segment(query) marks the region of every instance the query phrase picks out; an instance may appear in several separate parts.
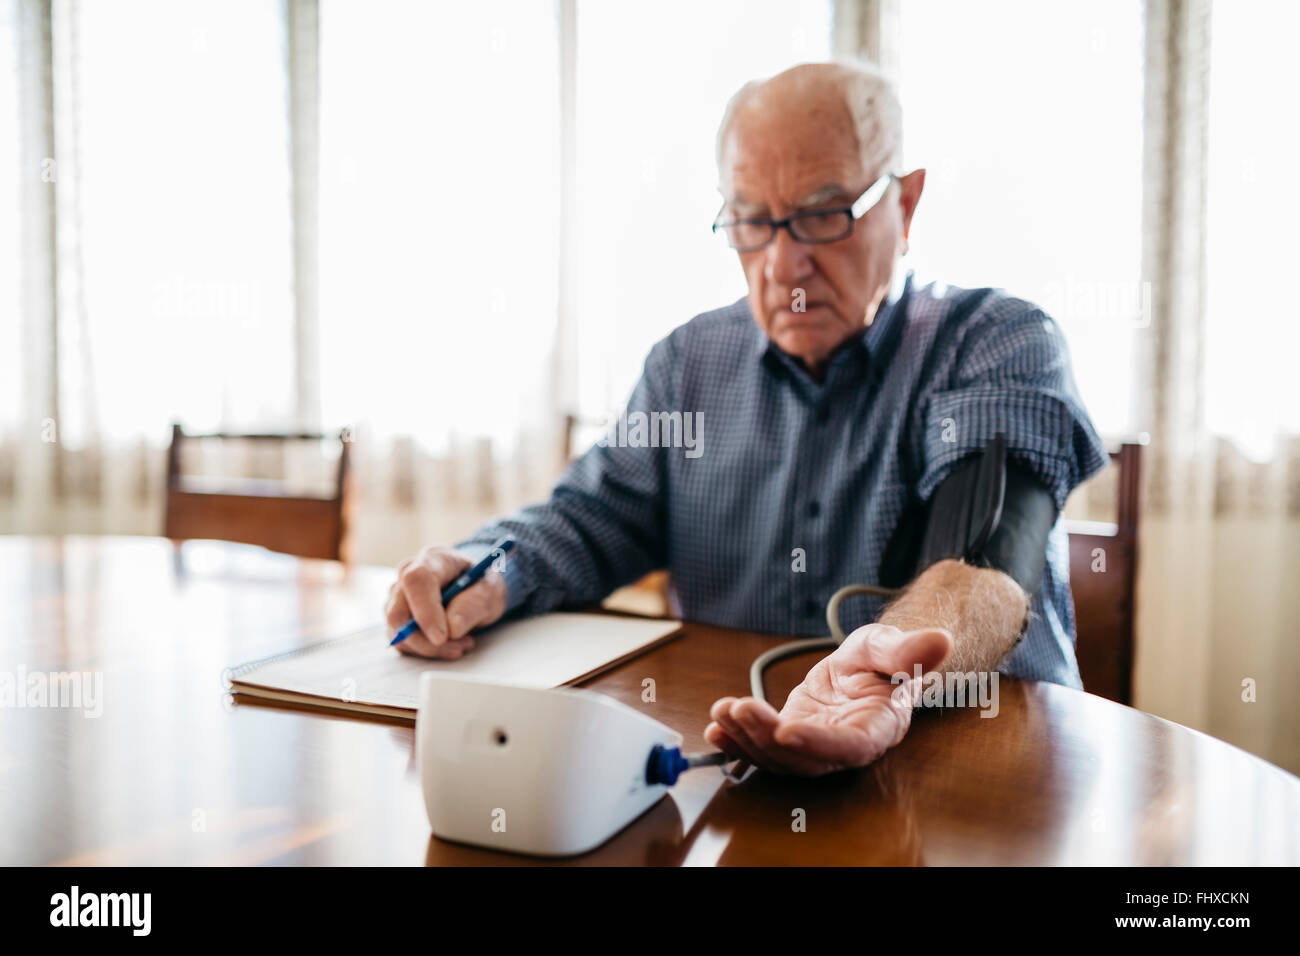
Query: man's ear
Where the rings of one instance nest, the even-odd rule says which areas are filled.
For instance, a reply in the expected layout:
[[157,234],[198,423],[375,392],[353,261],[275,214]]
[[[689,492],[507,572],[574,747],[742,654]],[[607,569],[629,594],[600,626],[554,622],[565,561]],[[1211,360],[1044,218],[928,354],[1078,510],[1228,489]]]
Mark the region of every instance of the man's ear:
[[900,192],[900,197],[899,201],[902,214],[903,236],[904,240],[908,239],[912,219],[923,190],[926,172],[925,168],[919,168],[899,178]]

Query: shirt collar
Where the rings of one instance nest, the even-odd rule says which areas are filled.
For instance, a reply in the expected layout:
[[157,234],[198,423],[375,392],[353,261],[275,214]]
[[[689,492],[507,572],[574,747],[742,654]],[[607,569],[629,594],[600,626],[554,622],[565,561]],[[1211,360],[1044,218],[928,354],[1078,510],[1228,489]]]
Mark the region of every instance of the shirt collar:
[[[912,271],[896,270],[890,292],[878,307],[872,323],[846,343],[833,355],[827,371],[826,385],[836,381],[843,373],[836,373],[837,368],[851,364],[865,370],[873,357],[883,360],[888,352],[893,330],[902,324],[906,310],[905,301],[911,289]],[[755,323],[752,327],[757,333],[754,358],[773,370],[786,369],[804,378],[810,378],[797,360],[783,352]]]
[[887,360],[891,342],[896,336],[896,332],[906,321],[907,302],[912,287],[913,275],[911,270],[904,271],[896,270],[890,293],[878,308],[876,316],[863,335],[863,342],[870,356],[879,361]]

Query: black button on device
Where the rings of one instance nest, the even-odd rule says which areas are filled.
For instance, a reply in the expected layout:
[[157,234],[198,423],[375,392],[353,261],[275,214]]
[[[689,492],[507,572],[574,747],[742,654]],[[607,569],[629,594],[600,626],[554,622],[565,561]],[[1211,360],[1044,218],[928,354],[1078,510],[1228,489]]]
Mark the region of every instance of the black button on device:
[[810,501],[807,506],[807,513],[810,518],[816,518],[820,512],[820,506],[818,501]]
[[820,606],[818,602],[810,598],[805,601],[804,608],[805,614],[810,617],[816,616],[820,610]]

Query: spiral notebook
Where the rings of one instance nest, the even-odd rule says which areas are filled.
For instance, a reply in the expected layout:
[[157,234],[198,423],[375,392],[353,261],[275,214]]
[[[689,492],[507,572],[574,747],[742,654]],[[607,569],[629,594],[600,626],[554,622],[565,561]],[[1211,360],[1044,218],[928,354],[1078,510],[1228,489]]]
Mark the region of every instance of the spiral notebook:
[[680,621],[643,619],[602,614],[560,612],[502,624],[475,634],[475,648],[457,661],[433,661],[406,655],[389,646],[382,626],[242,664],[227,672],[232,694],[334,710],[414,720],[420,676],[430,670],[504,683],[546,688],[579,683],[669,640],[680,631]]

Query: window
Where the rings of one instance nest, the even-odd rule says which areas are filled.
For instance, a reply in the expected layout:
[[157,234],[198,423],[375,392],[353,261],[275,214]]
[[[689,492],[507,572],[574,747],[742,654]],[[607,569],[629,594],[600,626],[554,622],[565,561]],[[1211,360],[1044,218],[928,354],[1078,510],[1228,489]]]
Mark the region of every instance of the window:
[[1300,403],[1296,402],[1295,364],[1300,352],[1300,313],[1289,285],[1300,259],[1300,238],[1294,213],[1300,206],[1300,188],[1295,159],[1300,153],[1300,135],[1290,102],[1300,85],[1300,67],[1290,42],[1300,31],[1300,6],[1292,3],[1251,0],[1214,5],[1212,27],[1207,210],[1206,418],[1214,433],[1232,438],[1244,453],[1261,461],[1270,457],[1281,433],[1300,434]]
[[1150,320],[1150,295],[1140,281],[1141,210],[1142,4],[1120,0],[1075,5],[1017,0],[990,5],[950,0],[911,0],[902,5],[900,86],[905,120],[904,148],[907,168],[927,168],[925,191],[913,225],[909,259],[919,274],[958,286],[1000,286],[1039,305],[1060,323],[1070,346],[1076,378],[1095,425],[1104,435],[1128,432],[1133,424],[1133,369],[1136,336]]
[[[60,290],[64,437],[71,439],[92,423],[109,439],[146,435],[162,443],[175,416],[197,429],[236,423],[245,427],[283,427],[291,423],[293,359],[288,168],[282,22],[278,6],[258,0],[121,0],[55,8],[77,17],[75,47],[55,48],[63,102],[76,104],[76,177],[61,161],[60,215],[65,237],[79,234],[85,310],[72,306],[76,290]],[[61,139],[59,156],[75,152]],[[60,132],[72,125],[61,116]]]
[[428,449],[443,449],[452,434],[508,440],[520,425],[546,411],[531,399],[547,386],[558,295],[559,140],[558,35],[553,5],[534,1],[452,4],[394,0],[362,3],[326,0],[321,7],[321,342],[323,418],[332,424],[356,423],[372,437],[415,436]]
[[779,0],[724,0],[708,3],[668,0],[649,7],[627,3],[579,2],[578,7],[577,173],[579,406],[585,415],[599,417],[622,404],[638,376],[643,359],[653,343],[696,314],[726,305],[745,294],[745,281],[736,257],[709,230],[720,205],[714,155],[715,134],[727,99],[746,81],[781,71],[794,63],[830,57],[830,3]]
[[20,418],[24,413],[22,361],[23,351],[20,288],[21,271],[17,266],[21,261],[20,216],[19,199],[23,175],[19,168],[18,134],[20,123],[19,117],[16,0],[0,0],[0,132],[0,142],[6,145],[0,149],[0,320],[0,440],[11,430],[21,427]]

